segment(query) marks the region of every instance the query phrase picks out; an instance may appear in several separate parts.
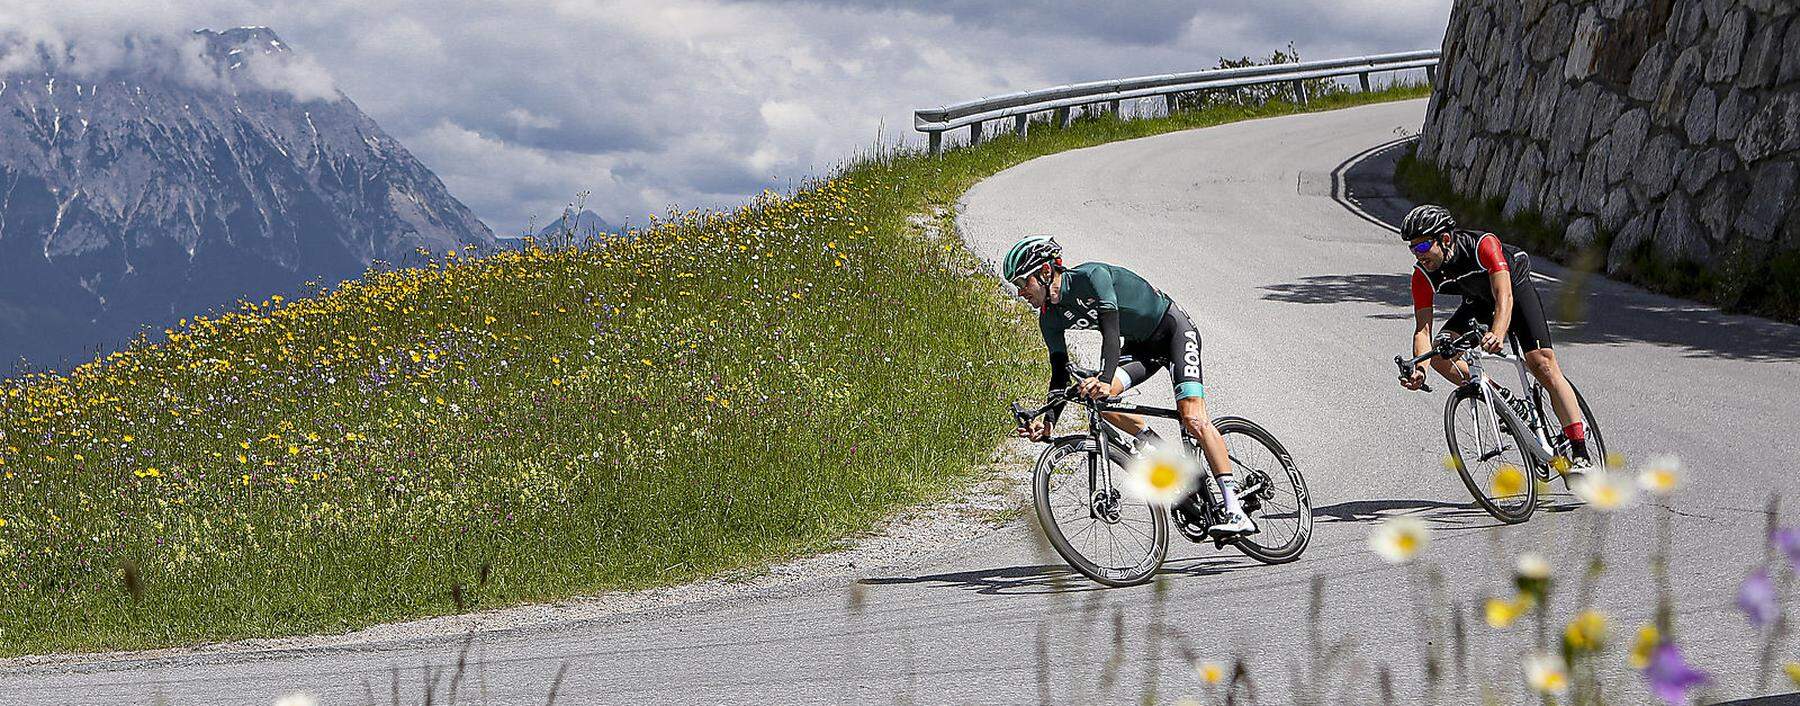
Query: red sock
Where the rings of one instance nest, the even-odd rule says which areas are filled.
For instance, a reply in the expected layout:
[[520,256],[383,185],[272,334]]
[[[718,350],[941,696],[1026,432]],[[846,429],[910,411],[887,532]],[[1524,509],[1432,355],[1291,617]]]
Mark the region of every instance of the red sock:
[[1584,422],[1579,421],[1568,425],[1564,428],[1565,437],[1572,441],[1585,441],[1585,429]]

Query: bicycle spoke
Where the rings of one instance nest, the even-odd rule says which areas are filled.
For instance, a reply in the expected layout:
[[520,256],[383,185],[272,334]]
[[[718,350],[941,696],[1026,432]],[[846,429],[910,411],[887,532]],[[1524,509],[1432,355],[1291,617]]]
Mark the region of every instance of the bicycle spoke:
[[1153,539],[1150,534],[1122,522],[1119,526],[1127,531],[1129,535],[1135,538],[1140,537],[1147,539]]

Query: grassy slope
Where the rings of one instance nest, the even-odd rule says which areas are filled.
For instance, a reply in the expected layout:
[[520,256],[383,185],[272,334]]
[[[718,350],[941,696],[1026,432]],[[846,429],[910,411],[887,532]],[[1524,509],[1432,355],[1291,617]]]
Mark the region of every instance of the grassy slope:
[[[424,269],[380,273],[300,301],[264,303],[185,325],[164,344],[140,347],[63,375],[10,381],[0,391],[0,655],[139,648],[221,639],[340,630],[380,622],[615,589],[672,583],[822,548],[902,506],[944,496],[966,479],[1006,430],[1002,405],[1036,389],[1041,352],[1025,310],[1009,304],[955,239],[932,240],[905,219],[939,206],[944,233],[955,233],[948,207],[975,181],[1035,156],[1104,142],[1296,111],[1278,103],[1248,108],[1227,106],[1143,121],[1088,120],[930,158],[908,153],[870,156],[787,197],[770,194],[731,214],[684,214],[607,248],[454,257]],[[1412,87],[1314,100],[1312,110],[1426,95]]]

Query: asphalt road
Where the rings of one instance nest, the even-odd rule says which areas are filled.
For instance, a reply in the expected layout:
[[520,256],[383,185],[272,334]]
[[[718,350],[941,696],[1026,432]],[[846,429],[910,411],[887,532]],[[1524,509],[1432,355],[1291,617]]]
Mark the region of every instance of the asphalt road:
[[[480,636],[470,640],[458,703],[543,703],[561,667],[560,703],[907,703],[1136,702],[1153,684],[1159,701],[1206,694],[1186,654],[1246,666],[1260,703],[1380,701],[1384,677],[1398,702],[1471,702],[1485,682],[1502,703],[1523,701],[1518,655],[1531,638],[1527,625],[1490,630],[1470,608],[1503,589],[1515,553],[1535,548],[1550,557],[1561,579],[1556,624],[1568,617],[1576,568],[1586,554],[1597,515],[1559,491],[1527,525],[1496,528],[1443,467],[1442,396],[1403,392],[1394,382],[1391,358],[1408,346],[1410,257],[1381,222],[1405,210],[1382,181],[1384,153],[1363,153],[1418,129],[1426,104],[1418,101],[1232,124],[1053,155],[1005,171],[970,190],[960,222],[974,249],[992,259],[1023,233],[1056,233],[1072,262],[1102,260],[1131,267],[1180,301],[1202,332],[1210,411],[1252,417],[1281,437],[1309,478],[1317,518],[1312,544],[1298,563],[1266,568],[1234,553],[1178,543],[1160,586],[1098,591],[1045,553],[1028,519],[921,564],[873,569],[857,584],[823,581],[761,595],[619,619]],[[1553,335],[1566,369],[1593,403],[1610,445],[1635,460],[1660,451],[1678,453],[1689,470],[1685,485],[1662,506],[1641,506],[1614,518],[1604,540],[1610,564],[1595,593],[1613,618],[1614,646],[1605,661],[1616,704],[1650,699],[1624,661],[1623,646],[1653,608],[1646,558],[1656,514],[1671,518],[1675,540],[1672,574],[1679,640],[1693,663],[1712,674],[1713,698],[1754,694],[1757,634],[1733,606],[1738,581],[1761,560],[1765,502],[1776,491],[1800,503],[1793,430],[1800,413],[1800,330],[1598,281],[1582,289],[1586,324],[1561,323]],[[434,673],[436,703],[445,703],[463,640],[456,639],[207,660],[181,658],[22,670],[0,676],[0,690],[12,703],[268,703],[289,690],[311,690],[325,703],[419,703]],[[1433,529],[1423,562],[1408,568],[1383,564],[1364,545],[1376,517],[1421,516]],[[1467,622],[1465,657],[1458,661],[1449,631],[1422,630],[1419,614],[1448,620],[1425,588],[1434,569]],[[1447,676],[1432,685],[1421,669],[1426,650],[1442,650]],[[1554,302],[1570,273],[1546,265],[1540,288]],[[1315,650],[1342,656],[1316,678],[1303,666]],[[1324,579],[1323,606],[1315,622],[1307,613],[1313,577]],[[1144,401],[1166,401],[1169,388],[1158,378]],[[1800,659],[1800,644],[1788,643],[1781,656]]]

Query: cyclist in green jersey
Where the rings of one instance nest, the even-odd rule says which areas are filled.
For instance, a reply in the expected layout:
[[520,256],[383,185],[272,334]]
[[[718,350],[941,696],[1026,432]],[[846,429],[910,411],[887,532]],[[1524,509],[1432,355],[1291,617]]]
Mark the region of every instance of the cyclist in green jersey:
[[[1111,264],[1091,262],[1065,268],[1061,259],[1061,246],[1051,236],[1029,236],[1015,243],[1006,254],[1000,272],[1039,313],[1039,326],[1049,352],[1051,391],[1069,386],[1069,357],[1064,332],[1070,329],[1101,331],[1102,340],[1101,364],[1096,375],[1079,381],[1078,392],[1090,399],[1117,396],[1165,368],[1169,369],[1185,443],[1191,452],[1198,450],[1211,470],[1212,483],[1205,484],[1222,512],[1211,520],[1208,532],[1220,536],[1255,533],[1257,528],[1240,507],[1225,443],[1206,413],[1200,358],[1200,337],[1188,317],[1170,298],[1131,270]],[[1139,444],[1160,442],[1138,414],[1104,413],[1105,420],[1137,438]],[[1047,440],[1062,408],[1056,407],[1017,432],[1035,441]]]

